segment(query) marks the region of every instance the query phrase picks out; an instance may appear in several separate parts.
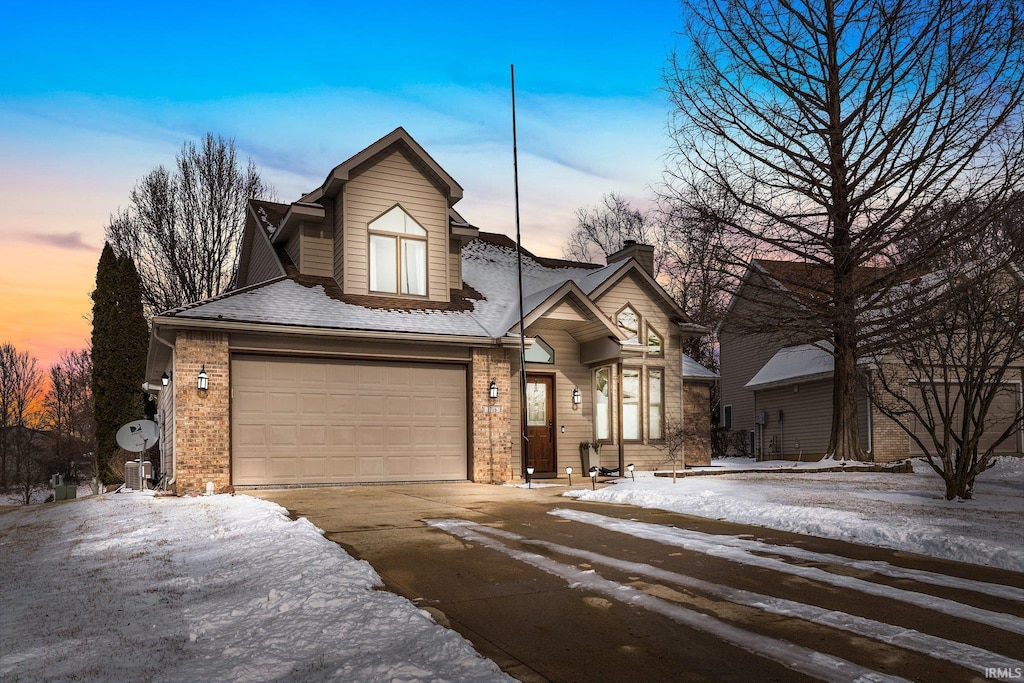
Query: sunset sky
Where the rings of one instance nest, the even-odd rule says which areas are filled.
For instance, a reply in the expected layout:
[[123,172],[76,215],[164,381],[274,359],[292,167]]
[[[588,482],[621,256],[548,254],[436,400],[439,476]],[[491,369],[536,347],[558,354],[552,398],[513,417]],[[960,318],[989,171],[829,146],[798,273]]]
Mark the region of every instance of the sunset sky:
[[559,256],[578,207],[593,205],[613,190],[645,206],[661,176],[666,148],[667,101],[660,77],[682,22],[676,2],[659,0],[634,5],[610,2],[460,3],[308,3],[249,2],[235,6],[200,3],[6,3],[0,11],[0,310],[0,339],[34,354],[45,368],[64,349],[83,348],[89,337],[90,292],[109,214],[125,205],[135,180],[160,164],[171,166],[182,143],[210,132],[234,138],[242,156],[251,157],[285,202],[320,184],[332,167],[401,124],[466,190],[458,211],[485,230],[514,234],[508,64],[516,64],[523,239],[526,247],[542,255]]

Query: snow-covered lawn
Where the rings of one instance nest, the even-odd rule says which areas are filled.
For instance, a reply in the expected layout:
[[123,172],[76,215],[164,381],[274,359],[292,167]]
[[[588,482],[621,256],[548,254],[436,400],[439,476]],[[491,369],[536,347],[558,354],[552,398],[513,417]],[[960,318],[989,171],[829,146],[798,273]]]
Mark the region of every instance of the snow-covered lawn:
[[714,460],[715,469],[738,469],[759,468],[759,472],[686,477],[673,484],[671,479],[638,472],[635,482],[627,478],[593,492],[589,488],[570,490],[563,495],[585,500],[628,504],[896,549],[1024,572],[1024,458],[1002,457],[995,468],[978,476],[973,501],[945,501],[942,481],[923,461],[914,461],[914,474],[855,472],[814,472],[822,465],[802,464],[799,473],[772,472],[791,465],[778,462],[755,463],[749,459]]
[[353,559],[306,520],[291,521],[281,506],[246,496],[218,496],[175,499],[128,492],[45,506],[32,506],[0,515],[0,676],[5,683],[36,681],[392,681],[445,680],[468,681],[510,680],[493,663],[479,656],[461,636],[436,624],[429,615],[404,599],[382,590],[380,578],[367,563]]

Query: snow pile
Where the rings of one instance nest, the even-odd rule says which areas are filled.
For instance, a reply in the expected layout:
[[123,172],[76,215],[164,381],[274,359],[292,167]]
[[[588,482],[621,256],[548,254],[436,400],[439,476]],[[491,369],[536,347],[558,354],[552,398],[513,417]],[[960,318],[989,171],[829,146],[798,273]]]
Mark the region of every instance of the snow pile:
[[637,480],[618,480],[614,485],[595,491],[583,489],[568,491],[564,495],[582,500],[627,504],[877,546],[1024,572],[1024,548],[1020,540],[1024,534],[1024,458],[1001,457],[996,467],[978,477],[973,501],[945,501],[942,480],[924,464],[915,462],[915,474],[868,473],[864,472],[753,473],[681,478],[674,486],[671,479],[638,473]]
[[282,507],[246,496],[218,496],[183,499],[154,498],[135,493],[104,496],[66,504],[17,510],[0,515],[0,578],[4,611],[0,626],[0,675],[4,680],[307,681],[336,680],[509,680],[493,663],[479,656],[466,641],[402,598],[381,590],[381,580],[368,563],[354,560],[305,519],[290,521]]

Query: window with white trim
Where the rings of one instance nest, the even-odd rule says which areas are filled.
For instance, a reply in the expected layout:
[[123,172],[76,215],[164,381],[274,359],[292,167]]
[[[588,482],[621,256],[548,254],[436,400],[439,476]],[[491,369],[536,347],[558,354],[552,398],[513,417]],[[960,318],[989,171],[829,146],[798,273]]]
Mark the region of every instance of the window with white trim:
[[663,435],[664,410],[663,369],[648,369],[648,411],[649,439],[661,439]]
[[640,317],[636,311],[628,305],[616,315],[616,321],[619,328],[626,336],[626,341],[636,342],[638,338],[640,326]]
[[647,352],[649,355],[660,356],[662,355],[663,342],[661,337],[648,323],[647,328]]
[[371,292],[394,293],[422,296],[427,296],[427,231],[397,204],[369,224],[369,288]]
[[641,404],[640,400],[641,390],[641,374],[639,368],[624,368],[622,372],[622,427],[624,440],[641,440]]
[[598,440],[611,440],[611,405],[610,398],[611,372],[609,367],[604,367],[596,370],[594,374],[595,385],[595,435]]

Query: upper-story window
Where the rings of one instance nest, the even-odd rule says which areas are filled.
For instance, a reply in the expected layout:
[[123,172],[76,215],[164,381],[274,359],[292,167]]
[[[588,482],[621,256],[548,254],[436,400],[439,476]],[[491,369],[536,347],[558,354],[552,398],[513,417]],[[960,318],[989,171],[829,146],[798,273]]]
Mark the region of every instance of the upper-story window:
[[647,352],[651,355],[661,355],[663,343],[660,335],[648,324],[647,329]]
[[627,337],[626,341],[636,342],[638,338],[640,323],[640,318],[636,311],[627,305],[617,315],[616,321],[619,328]]
[[525,361],[529,362],[551,364],[555,362],[553,348],[545,342],[542,338],[538,336],[530,347],[525,350],[524,355]]
[[369,223],[370,273],[370,290],[374,292],[396,293],[427,296],[427,231],[399,206],[397,205]]

